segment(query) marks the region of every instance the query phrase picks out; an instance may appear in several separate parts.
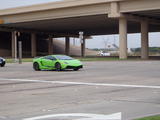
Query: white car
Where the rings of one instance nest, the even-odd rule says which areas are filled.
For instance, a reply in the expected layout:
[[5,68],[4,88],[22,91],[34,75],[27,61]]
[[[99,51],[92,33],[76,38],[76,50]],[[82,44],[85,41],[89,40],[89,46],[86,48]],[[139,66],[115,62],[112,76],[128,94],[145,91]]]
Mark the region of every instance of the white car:
[[99,55],[100,53],[100,56],[111,56],[111,54],[109,53],[105,53],[107,52],[100,51]]

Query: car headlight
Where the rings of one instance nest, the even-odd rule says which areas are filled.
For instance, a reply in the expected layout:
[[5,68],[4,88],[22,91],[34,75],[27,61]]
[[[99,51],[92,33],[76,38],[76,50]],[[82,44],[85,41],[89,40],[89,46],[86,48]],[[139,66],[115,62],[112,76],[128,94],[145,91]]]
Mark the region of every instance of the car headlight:
[[4,58],[0,58],[2,60],[0,61],[5,61],[5,59]]

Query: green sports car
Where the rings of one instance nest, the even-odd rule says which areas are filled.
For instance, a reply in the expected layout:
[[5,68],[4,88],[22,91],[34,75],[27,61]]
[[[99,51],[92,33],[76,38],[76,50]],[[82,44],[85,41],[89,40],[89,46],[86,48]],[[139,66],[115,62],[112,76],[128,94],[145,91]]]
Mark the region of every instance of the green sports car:
[[68,56],[64,55],[50,55],[48,56],[41,57],[39,58],[35,58],[33,61],[33,67],[35,71],[46,70],[56,70],[58,71],[66,69],[74,69],[72,70],[77,71],[81,68],[83,68],[83,66],[81,62],[80,61]]

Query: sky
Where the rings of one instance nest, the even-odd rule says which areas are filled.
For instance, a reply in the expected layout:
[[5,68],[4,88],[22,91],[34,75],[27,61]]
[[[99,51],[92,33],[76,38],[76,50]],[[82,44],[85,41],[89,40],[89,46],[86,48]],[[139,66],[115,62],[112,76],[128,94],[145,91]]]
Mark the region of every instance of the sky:
[[0,8],[1,9],[10,8],[22,6],[30,5],[34,4],[43,3],[57,1],[62,1],[60,0],[0,0],[1,1]]
[[[93,39],[87,40],[86,45],[87,48],[105,48],[105,47],[104,43],[111,44],[116,44],[118,47],[119,43],[119,36],[117,35],[108,35],[106,36],[94,36]],[[51,2],[58,1],[62,1],[60,0],[0,0],[1,1],[0,8],[1,9],[11,8],[16,7],[29,5],[41,3]],[[129,34],[128,37],[128,48],[136,48],[141,46],[141,43],[140,38],[141,40],[140,34]],[[158,33],[150,33],[149,36],[149,43],[150,47],[160,47],[160,32],[156,32]],[[77,41],[76,43],[78,44],[81,42]]]

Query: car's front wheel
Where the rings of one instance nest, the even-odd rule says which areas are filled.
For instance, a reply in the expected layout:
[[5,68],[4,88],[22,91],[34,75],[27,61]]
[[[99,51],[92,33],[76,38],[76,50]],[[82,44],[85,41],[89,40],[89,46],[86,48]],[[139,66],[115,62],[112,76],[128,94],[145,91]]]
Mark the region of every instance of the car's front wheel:
[[39,64],[38,63],[34,63],[33,66],[34,70],[36,71],[40,71]]
[[57,71],[61,71],[61,64],[60,63],[56,63],[55,66],[55,67]]

